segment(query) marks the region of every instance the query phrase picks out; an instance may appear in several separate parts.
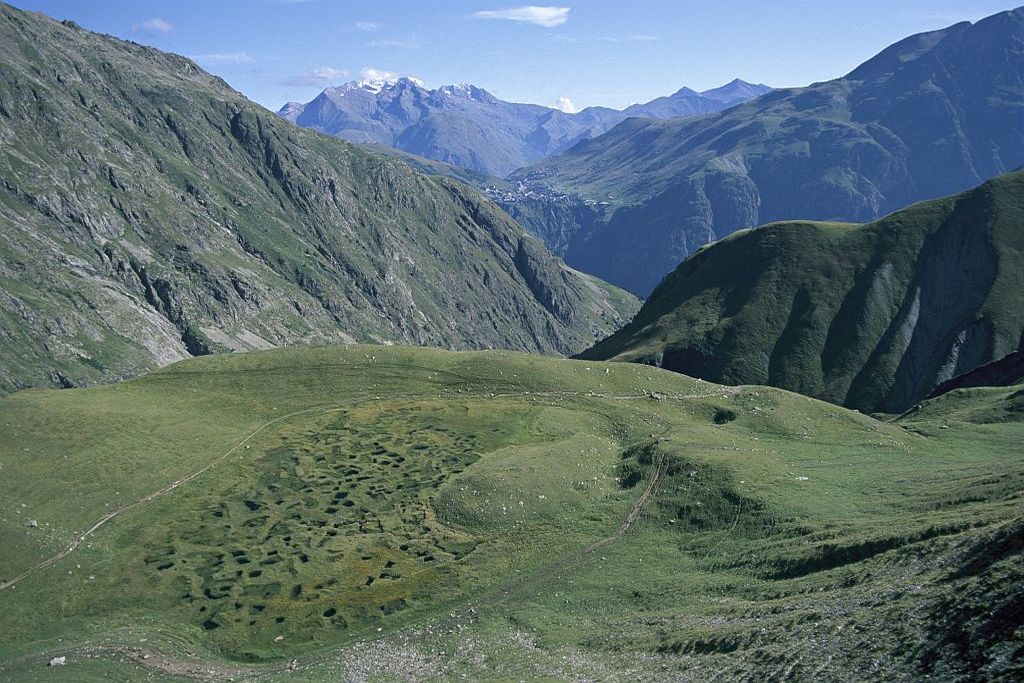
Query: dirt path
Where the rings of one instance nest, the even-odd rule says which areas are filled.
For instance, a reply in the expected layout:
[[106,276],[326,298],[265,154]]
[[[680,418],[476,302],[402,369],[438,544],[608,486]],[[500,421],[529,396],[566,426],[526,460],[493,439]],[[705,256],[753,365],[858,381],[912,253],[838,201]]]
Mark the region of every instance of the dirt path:
[[495,606],[509,599],[520,595],[556,575],[581,564],[592,556],[599,549],[618,541],[641,516],[656,495],[664,480],[668,467],[667,453],[660,453],[655,474],[639,497],[630,508],[626,516],[614,533],[562,558],[551,564],[535,569],[513,585],[498,588],[478,596],[467,604],[466,611],[474,616],[481,607]]
[[[248,667],[183,659],[147,647],[95,644],[66,651],[46,653],[44,657],[79,654],[91,657],[120,657],[146,669],[203,680],[217,680],[238,677],[249,679],[298,670],[324,662],[331,654],[322,653],[291,662]],[[493,589],[470,600],[460,612],[462,618],[475,619],[479,609],[495,606],[535,588],[540,584],[591,559],[597,550],[621,539],[640,518],[661,487],[668,469],[667,453],[660,453],[654,475],[613,533],[557,560],[553,563],[534,569],[513,585]],[[301,415],[316,413],[323,414],[348,409],[348,403],[343,407],[315,407],[289,413],[262,424],[205,466],[146,495],[107,513],[60,552],[10,580],[0,584],[0,590],[8,588],[30,575],[55,563],[73,552],[91,535],[112,519],[161,497],[192,481],[222,462],[266,429],[276,424]],[[591,398],[621,400],[682,400],[715,398],[733,393],[682,395],[631,395],[619,396],[586,392],[536,392],[529,394],[494,394],[489,397]]]
[[[85,540],[108,522],[131,510],[142,506],[192,481],[220,463],[264,430],[275,424],[300,415],[319,412],[327,413],[344,409],[336,406],[309,408],[287,414],[264,423],[215,459],[200,469],[134,501],[122,505],[108,512],[84,532],[76,537],[58,553],[8,580],[0,582],[0,591],[10,588],[30,575],[55,563],[74,552]],[[637,394],[623,395],[600,394],[592,392],[528,392],[481,395],[480,398],[536,397],[547,398],[588,398],[618,400],[664,400],[677,401],[720,397],[740,391],[738,387],[733,390],[718,393],[682,395]],[[619,537],[633,520],[627,518],[618,532]],[[454,398],[448,394],[444,398]]]
[[[560,559],[553,563],[533,570],[512,586],[503,586],[480,595],[468,602],[458,613],[434,623],[435,630],[451,627],[453,631],[466,620],[474,620],[481,609],[497,606],[536,587],[540,584],[589,560],[597,550],[621,539],[640,518],[661,487],[668,469],[667,454],[661,453],[653,476],[639,497],[631,506],[623,520],[612,534]],[[90,656],[122,657],[145,669],[155,669],[171,674],[203,680],[217,680],[239,677],[246,681],[274,674],[299,671],[335,659],[335,654],[346,646],[288,662],[248,667],[183,659],[165,654],[153,648],[133,646],[96,645],[57,654],[86,653]]]

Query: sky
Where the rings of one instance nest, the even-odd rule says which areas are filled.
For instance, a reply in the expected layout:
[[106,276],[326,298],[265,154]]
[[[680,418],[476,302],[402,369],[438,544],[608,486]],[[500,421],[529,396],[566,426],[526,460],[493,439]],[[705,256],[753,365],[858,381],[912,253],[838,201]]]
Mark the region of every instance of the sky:
[[891,43],[909,35],[978,19],[1015,6],[999,0],[576,0],[557,0],[549,6],[482,0],[12,0],[15,6],[74,21],[85,28],[189,56],[256,102],[275,111],[288,101],[309,101],[325,87],[368,75],[388,73],[418,77],[429,87],[458,83],[474,83],[504,100],[536,103],[568,109],[597,105],[619,108],[672,93],[685,86],[704,91],[737,77],[774,86],[798,86],[841,76]]

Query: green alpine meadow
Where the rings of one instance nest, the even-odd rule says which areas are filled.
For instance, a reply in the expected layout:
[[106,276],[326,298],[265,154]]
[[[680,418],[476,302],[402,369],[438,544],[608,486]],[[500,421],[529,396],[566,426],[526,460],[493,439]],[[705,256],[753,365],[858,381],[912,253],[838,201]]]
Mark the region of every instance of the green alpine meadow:
[[1020,558],[1024,386],[953,391],[895,419],[881,420],[772,387],[718,385],[643,365],[553,359],[508,352],[454,352],[394,347],[352,346],[203,357],[118,385],[75,390],[21,391],[0,403],[4,604],[0,675],[9,680],[38,680],[52,657],[68,657],[60,672],[77,680],[133,679],[150,673],[173,680],[190,676],[322,680],[355,679],[366,665],[382,678],[632,678],[674,680],[682,676],[868,678],[881,667],[892,675],[975,676],[1010,673],[1024,577]]
[[1024,673],[1024,11],[995,0],[848,4],[741,1],[719,4],[590,0],[565,6],[422,2],[17,0],[0,6],[0,682],[36,682],[751,681],[1022,681]]

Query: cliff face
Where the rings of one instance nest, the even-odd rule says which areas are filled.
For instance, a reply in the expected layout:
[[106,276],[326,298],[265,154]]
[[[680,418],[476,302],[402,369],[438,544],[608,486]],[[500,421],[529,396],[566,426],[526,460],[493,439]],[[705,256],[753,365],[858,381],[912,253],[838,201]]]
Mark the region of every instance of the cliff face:
[[1021,339],[1021,350],[1015,351],[997,360],[985,364],[963,374],[943,382],[930,393],[928,398],[933,398],[957,389],[977,387],[1010,386],[1024,382],[1024,337]]
[[[628,295],[566,268],[495,206],[458,182],[424,177],[400,162],[297,127],[254,105],[188,60],[0,5],[0,352],[0,392],[27,386],[79,384],[124,377],[189,356],[220,351],[355,340],[475,348],[500,347],[552,353],[575,352],[628,318],[638,304]],[[522,271],[516,255],[532,253],[537,264]]]
[[921,203],[866,225],[798,222],[777,223],[741,232],[701,250],[686,260],[658,286],[631,324],[584,353],[582,357],[650,362],[689,375],[731,384],[770,384],[866,411],[900,412],[927,396],[941,383],[1018,349],[1024,330],[1024,170],[1000,177],[958,196]]

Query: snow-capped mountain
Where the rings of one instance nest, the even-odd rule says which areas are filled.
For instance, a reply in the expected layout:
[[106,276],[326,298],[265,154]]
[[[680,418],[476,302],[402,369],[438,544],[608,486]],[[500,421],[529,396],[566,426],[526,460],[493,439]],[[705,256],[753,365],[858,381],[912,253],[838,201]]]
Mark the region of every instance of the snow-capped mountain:
[[278,115],[294,123],[355,142],[381,144],[490,175],[503,176],[520,167],[568,149],[580,141],[601,134],[628,117],[663,118],[701,114],[720,110],[769,91],[769,87],[737,80],[702,94],[686,87],[672,95],[618,110],[593,106],[572,114],[541,105],[512,103],[500,100],[484,89],[470,84],[445,85],[431,91],[418,78],[395,78],[365,78],[325,89],[317,98],[306,104],[291,102],[282,107]]

